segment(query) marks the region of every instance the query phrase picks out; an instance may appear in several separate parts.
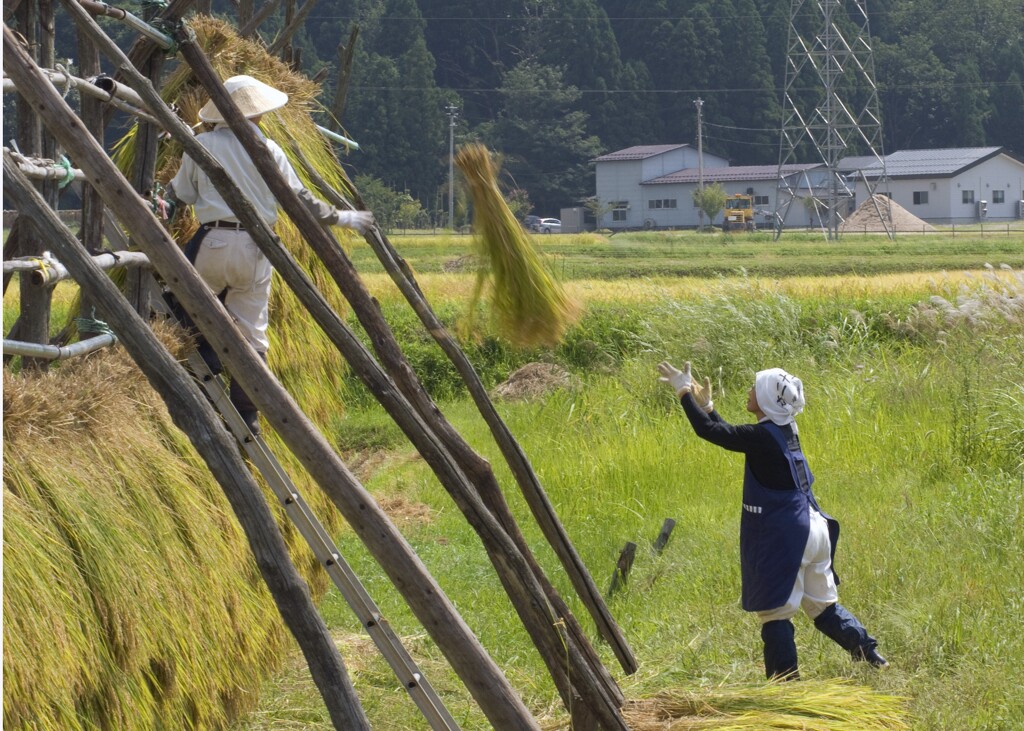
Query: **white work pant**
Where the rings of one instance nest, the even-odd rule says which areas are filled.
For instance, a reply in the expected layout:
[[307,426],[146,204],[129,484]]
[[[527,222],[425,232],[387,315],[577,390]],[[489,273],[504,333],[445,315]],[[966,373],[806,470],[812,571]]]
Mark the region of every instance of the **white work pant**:
[[791,619],[802,608],[812,620],[820,614],[830,605],[838,601],[837,589],[831,567],[831,546],[826,519],[811,506],[809,510],[810,528],[807,542],[792,593],[784,605],[770,610],[756,612],[762,623],[771,621]]
[[213,228],[204,238],[195,262],[195,269],[216,294],[226,290],[225,307],[236,323],[243,336],[258,352],[266,353],[269,348],[267,329],[269,318],[269,301],[272,278],[272,267],[269,261],[258,248],[247,232]]

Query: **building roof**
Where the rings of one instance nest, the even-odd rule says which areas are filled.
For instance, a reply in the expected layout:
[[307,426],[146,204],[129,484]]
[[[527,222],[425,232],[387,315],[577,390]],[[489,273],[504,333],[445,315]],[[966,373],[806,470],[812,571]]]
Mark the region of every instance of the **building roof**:
[[626,161],[640,160],[652,157],[668,152],[690,146],[686,144],[667,144],[665,145],[644,145],[636,146],[609,153],[601,156],[594,159],[593,162]]
[[[762,165],[757,166],[706,167],[703,172],[704,183],[764,180],[777,180],[779,173],[779,165]],[[644,181],[641,185],[649,185],[683,183],[696,183],[700,181],[700,172],[698,168],[687,168],[678,171]],[[792,164],[783,166],[783,175],[789,175],[821,167],[820,162],[810,164]]]
[[[886,177],[894,178],[952,177],[970,168],[1003,152],[1003,147],[974,147],[972,148],[960,148],[909,150],[898,151],[886,156],[884,160]],[[881,165],[876,161],[862,170],[866,177],[876,177],[881,171]]]
[[851,156],[843,158],[838,161],[837,168],[839,172],[844,173],[860,171],[875,165],[879,162],[879,157],[875,155],[869,155],[865,156]]

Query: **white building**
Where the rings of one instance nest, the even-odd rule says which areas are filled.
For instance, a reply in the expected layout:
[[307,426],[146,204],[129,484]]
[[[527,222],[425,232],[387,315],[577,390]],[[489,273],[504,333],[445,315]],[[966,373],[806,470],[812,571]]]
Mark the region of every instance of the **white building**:
[[[598,227],[615,229],[642,228],[648,220],[656,221],[656,226],[697,226],[696,208],[692,225],[681,222],[693,205],[691,197],[676,190],[643,188],[643,183],[689,168],[696,169],[699,164],[697,149],[685,144],[635,146],[607,154],[595,159],[596,172],[596,198],[602,204],[612,208],[596,222]],[[729,163],[725,158],[705,153],[703,163],[706,172],[714,168],[726,168]]]
[[[944,225],[985,221],[1008,221],[1024,218],[1024,161],[1001,147],[902,150],[885,156],[885,171],[888,182],[881,182],[875,192],[889,194],[895,202],[919,218],[933,224]],[[880,163],[872,158],[857,158],[854,162],[865,161],[861,173],[870,180],[877,180],[881,170]],[[856,186],[857,201],[867,200],[866,186],[862,179]],[[852,169],[858,166],[843,160],[843,168]]]
[[[598,220],[598,227],[611,229],[662,228],[696,228],[700,223],[700,212],[693,200],[693,193],[698,188],[702,173],[705,185],[719,183],[729,195],[745,193],[753,196],[757,227],[772,227],[778,179],[778,166],[730,166],[725,158],[704,152],[702,171],[696,149],[688,145],[653,145],[628,148],[595,158],[596,196],[599,202],[612,208]],[[786,165],[783,173],[791,178],[790,184],[796,193],[821,186],[826,178],[821,164]],[[789,226],[807,226],[813,223],[811,215],[803,206],[793,205],[789,210],[785,224]],[[714,223],[721,223],[721,213]]]

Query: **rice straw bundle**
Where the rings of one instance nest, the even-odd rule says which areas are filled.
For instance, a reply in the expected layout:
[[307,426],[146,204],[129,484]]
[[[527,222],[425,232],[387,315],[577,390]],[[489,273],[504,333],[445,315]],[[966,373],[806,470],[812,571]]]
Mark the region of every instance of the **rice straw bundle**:
[[805,680],[798,682],[779,682],[753,686],[724,686],[690,691],[668,690],[649,698],[629,703],[623,711],[627,721],[635,731],[692,731],[707,729],[719,731],[802,729],[806,731],[906,731],[909,727],[903,699],[879,693],[843,680]]
[[472,313],[486,284],[490,282],[492,289],[491,304],[496,330],[516,346],[554,345],[560,342],[567,328],[576,321],[580,313],[579,305],[571,300],[543,264],[530,239],[505,203],[497,184],[497,174],[489,152],[483,144],[475,143],[460,148],[455,161],[467,180],[474,205],[475,244],[480,260],[477,279],[470,307]]

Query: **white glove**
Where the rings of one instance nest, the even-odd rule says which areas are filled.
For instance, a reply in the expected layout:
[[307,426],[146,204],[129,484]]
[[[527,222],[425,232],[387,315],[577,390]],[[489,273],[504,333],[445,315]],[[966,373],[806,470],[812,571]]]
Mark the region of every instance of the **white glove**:
[[340,226],[352,229],[361,234],[365,234],[374,224],[374,218],[372,213],[368,211],[358,211],[338,210],[336,212],[335,219],[332,225]]
[[676,392],[678,396],[682,396],[684,392],[689,391],[692,386],[691,365],[689,361],[685,361],[682,372],[666,361],[662,361],[658,366],[658,370],[660,374],[659,380],[669,384]]
[[708,376],[704,378],[703,387],[699,384],[693,384],[691,392],[696,403],[705,413],[710,413],[714,408],[714,404],[712,398],[712,389],[711,380]]

